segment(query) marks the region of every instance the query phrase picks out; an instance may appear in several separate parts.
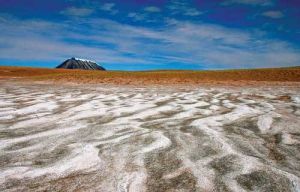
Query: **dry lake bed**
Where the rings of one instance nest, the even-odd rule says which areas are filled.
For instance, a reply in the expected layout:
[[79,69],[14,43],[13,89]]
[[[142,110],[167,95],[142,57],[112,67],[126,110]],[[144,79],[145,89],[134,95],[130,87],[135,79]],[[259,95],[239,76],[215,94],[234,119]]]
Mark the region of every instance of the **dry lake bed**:
[[32,84],[23,84],[14,82],[0,82],[0,191],[118,191],[122,192],[151,191],[201,191],[205,192],[214,191],[300,191],[300,87],[277,86],[241,87],[193,87],[189,88],[155,87],[90,86],[81,85],[77,86]]

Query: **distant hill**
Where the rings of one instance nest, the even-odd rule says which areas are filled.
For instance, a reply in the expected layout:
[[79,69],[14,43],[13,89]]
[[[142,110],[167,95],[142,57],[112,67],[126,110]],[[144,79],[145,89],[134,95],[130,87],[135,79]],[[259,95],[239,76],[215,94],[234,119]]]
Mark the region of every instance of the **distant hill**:
[[92,70],[106,70],[106,69],[96,63],[96,62],[88,60],[76,58],[72,58],[65,61],[61,64],[56,67],[56,68],[71,69],[75,69]]

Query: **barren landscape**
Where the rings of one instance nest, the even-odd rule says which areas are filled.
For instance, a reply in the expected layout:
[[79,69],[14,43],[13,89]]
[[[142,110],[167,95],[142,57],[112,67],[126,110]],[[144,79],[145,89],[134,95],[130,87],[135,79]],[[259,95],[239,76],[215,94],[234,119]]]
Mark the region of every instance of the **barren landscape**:
[[180,70],[176,71],[172,70],[150,71],[104,71],[82,70],[75,70],[55,69],[41,68],[19,67],[10,67],[0,66],[0,79],[19,79],[30,82],[34,81],[45,82],[50,82],[58,84],[64,84],[68,83],[79,84],[94,84],[127,85],[185,85],[189,86],[194,85],[254,85],[286,84],[289,82],[295,84],[300,82],[300,67],[273,68],[265,69],[248,69],[234,70],[198,71]]
[[300,192],[300,0],[97,0],[0,0],[0,192]]
[[[283,85],[237,86],[202,86],[198,84],[191,86],[128,86],[96,84],[92,85],[85,84],[79,85],[44,83],[45,74],[35,74],[36,81],[29,80],[20,74],[18,80],[12,80],[13,75],[2,75],[14,72],[8,71],[1,72],[0,91],[0,191],[153,191],[300,191],[300,84]],[[289,73],[298,75],[299,68]],[[90,82],[98,80],[85,78]]]

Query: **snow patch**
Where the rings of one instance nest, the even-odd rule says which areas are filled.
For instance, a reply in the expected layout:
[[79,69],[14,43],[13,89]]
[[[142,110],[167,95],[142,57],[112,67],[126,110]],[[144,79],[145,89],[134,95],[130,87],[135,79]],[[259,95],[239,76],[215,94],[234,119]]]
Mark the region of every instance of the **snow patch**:
[[94,61],[80,58],[75,58],[75,60],[86,62],[88,62],[97,63]]

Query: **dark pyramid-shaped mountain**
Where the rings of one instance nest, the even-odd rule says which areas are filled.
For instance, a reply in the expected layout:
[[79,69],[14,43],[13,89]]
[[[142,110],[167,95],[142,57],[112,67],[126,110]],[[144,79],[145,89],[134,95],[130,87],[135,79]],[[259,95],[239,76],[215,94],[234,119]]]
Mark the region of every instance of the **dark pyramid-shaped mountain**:
[[88,60],[75,58],[72,58],[65,61],[61,64],[56,67],[56,68],[73,69],[93,70],[105,70],[105,68],[104,68],[96,63],[96,62]]

